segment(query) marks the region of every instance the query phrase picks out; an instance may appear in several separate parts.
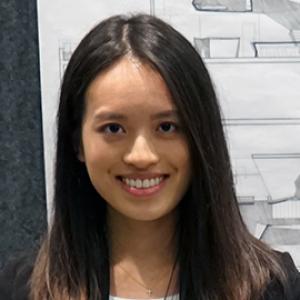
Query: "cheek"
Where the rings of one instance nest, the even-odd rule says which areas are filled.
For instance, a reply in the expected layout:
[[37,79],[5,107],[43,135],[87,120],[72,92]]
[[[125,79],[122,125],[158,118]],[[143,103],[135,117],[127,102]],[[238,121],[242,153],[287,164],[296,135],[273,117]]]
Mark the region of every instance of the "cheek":
[[97,175],[97,173],[103,175],[103,172],[110,173],[115,167],[118,164],[119,158],[118,154],[114,151],[110,151],[105,147],[99,148],[101,147],[93,147],[93,149],[89,149],[86,153],[85,155],[86,159],[85,162],[87,166],[91,171],[91,172],[96,173],[93,175]]
[[86,157],[86,161],[85,161],[88,173],[92,184],[96,190],[103,199],[108,199],[112,191],[112,185],[115,185],[114,178],[114,173],[117,168],[119,162],[117,154],[111,151],[107,151],[106,147],[93,147],[88,149],[87,148]]
[[84,159],[88,172],[90,178],[92,183],[99,192],[100,184],[102,187],[102,183],[107,184],[107,180],[108,180],[107,176],[111,174],[115,170],[116,166],[120,160],[119,158],[118,147],[108,147],[108,145],[102,141],[96,138],[92,138],[83,140]]
[[181,187],[183,189],[182,192],[185,192],[191,180],[191,165],[190,154],[186,146],[179,148],[176,156],[177,160],[175,161],[177,170],[179,176],[178,177],[179,182],[178,183]]
[[169,152],[169,154],[172,158],[174,164],[178,170],[180,173],[180,171],[184,172],[189,173],[191,168],[190,155],[189,150],[185,142],[180,142],[182,143],[178,143],[178,145],[171,148],[169,149],[175,149],[171,152]]
[[115,155],[116,150],[114,150],[118,147],[112,147],[107,143],[105,141],[98,133],[94,133],[87,130],[83,132],[82,143],[85,162],[88,164],[97,164],[101,162],[101,163],[105,164],[106,162],[111,160]]

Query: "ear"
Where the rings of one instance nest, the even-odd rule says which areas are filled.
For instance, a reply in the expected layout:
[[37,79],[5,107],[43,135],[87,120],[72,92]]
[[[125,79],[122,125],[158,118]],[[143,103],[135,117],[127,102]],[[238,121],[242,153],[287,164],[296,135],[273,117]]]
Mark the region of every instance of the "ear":
[[85,159],[83,147],[81,138],[78,137],[78,133],[77,135],[74,131],[72,138],[72,140],[73,148],[77,157],[79,161],[84,162],[85,162]]
[[84,163],[85,162],[85,158],[84,153],[83,146],[81,142],[82,141],[80,141],[77,151],[77,156],[78,160]]

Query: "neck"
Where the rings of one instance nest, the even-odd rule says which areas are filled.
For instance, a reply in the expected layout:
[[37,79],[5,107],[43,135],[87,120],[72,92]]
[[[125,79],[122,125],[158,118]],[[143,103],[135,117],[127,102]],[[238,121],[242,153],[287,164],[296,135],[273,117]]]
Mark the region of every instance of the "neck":
[[170,262],[170,258],[172,258],[172,263],[175,258],[176,240],[175,228],[177,219],[175,211],[160,219],[148,221],[133,220],[123,216],[115,212],[111,213],[109,210],[108,215],[108,227],[110,240],[111,262],[118,262],[126,259],[138,263],[141,259],[143,264],[149,264],[153,265],[153,263],[161,265],[162,262],[166,262],[166,257],[168,257],[168,262]]
[[[133,297],[145,295],[145,288],[141,287],[141,282],[145,287],[153,288],[153,292],[157,297],[164,296],[169,283],[172,270],[175,265],[176,247],[176,229],[177,213],[175,211],[160,219],[148,221],[143,221],[133,220],[123,216],[114,211],[108,210],[108,230],[110,242],[110,255],[112,276],[111,281],[112,284],[111,289],[112,293],[122,296]],[[172,281],[174,281],[170,291],[171,295],[175,292],[176,270],[175,270]],[[132,277],[130,279],[129,273]]]

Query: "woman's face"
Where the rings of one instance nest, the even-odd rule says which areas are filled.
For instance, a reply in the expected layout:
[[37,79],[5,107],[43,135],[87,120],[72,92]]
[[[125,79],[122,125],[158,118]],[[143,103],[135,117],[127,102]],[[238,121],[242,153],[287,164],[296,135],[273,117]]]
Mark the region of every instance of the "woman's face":
[[159,74],[148,66],[132,58],[126,57],[101,74],[90,84],[85,95],[86,107],[82,128],[82,144],[79,159],[85,163],[92,183],[95,188],[108,204],[111,213],[136,220],[153,220],[161,218],[175,211],[174,209],[185,193],[190,181],[190,157],[187,143],[185,137],[181,131],[178,117],[167,87]]

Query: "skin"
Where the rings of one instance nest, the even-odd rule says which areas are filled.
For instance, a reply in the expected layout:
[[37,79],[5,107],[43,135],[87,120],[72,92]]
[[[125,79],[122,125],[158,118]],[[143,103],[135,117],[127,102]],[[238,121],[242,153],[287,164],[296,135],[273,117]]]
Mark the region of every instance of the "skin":
[[[102,73],[90,84],[85,95],[86,107],[82,128],[82,143],[79,158],[86,165],[92,184],[108,205],[108,221],[111,244],[111,293],[120,297],[148,298],[143,285],[154,289],[151,297],[164,297],[170,277],[170,271],[174,264],[176,208],[187,189],[190,182],[191,170],[189,150],[185,137],[180,129],[180,125],[172,99],[167,87],[160,75],[148,66],[130,57],[125,57]],[[126,190],[119,176],[141,178],[164,177],[161,188],[154,194],[138,196],[132,194]],[[171,285],[170,294],[176,292],[175,280]],[[124,269],[132,275],[127,274]]]

